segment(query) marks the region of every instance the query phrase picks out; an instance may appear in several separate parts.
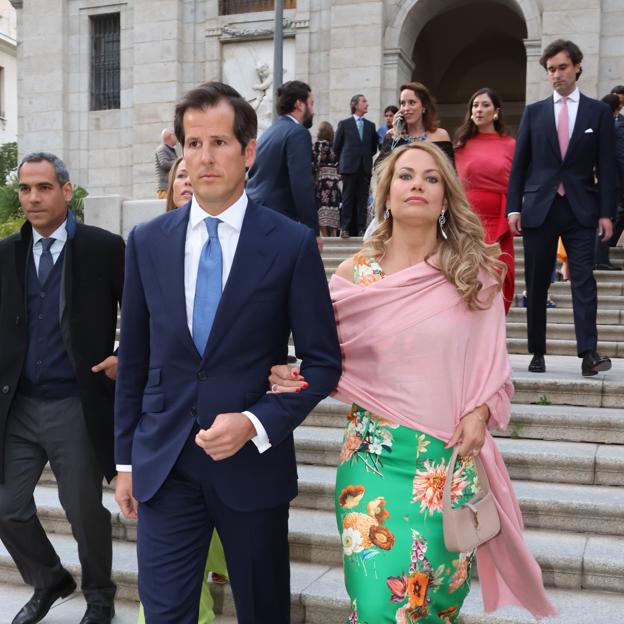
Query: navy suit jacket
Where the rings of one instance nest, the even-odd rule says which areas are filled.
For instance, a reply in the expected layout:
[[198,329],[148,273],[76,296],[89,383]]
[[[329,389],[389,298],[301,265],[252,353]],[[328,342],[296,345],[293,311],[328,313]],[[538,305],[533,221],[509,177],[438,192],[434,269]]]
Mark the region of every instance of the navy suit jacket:
[[378,139],[375,124],[367,119],[363,119],[363,139],[360,138],[354,116],[350,117],[339,122],[337,128],[333,148],[339,163],[339,173],[344,174],[352,174],[360,172],[360,166],[364,169],[365,173],[370,176],[372,171],[372,159],[378,149]]
[[[207,458],[207,476],[222,501],[231,508],[248,512],[288,503],[297,493],[297,475],[292,432],[315,406],[336,387],[341,371],[341,358],[326,278],[313,231],[276,212],[259,206],[249,200],[234,260],[215,318],[204,355],[198,354],[187,324],[184,288],[184,253],[190,204],[133,228],[128,239],[115,408],[116,463],[133,465],[133,494],[141,503],[150,499],[159,490],[176,461],[196,422],[203,428],[209,427],[219,413],[251,410],[265,427],[272,447],[261,455],[251,440],[235,455],[219,462]],[[302,393],[267,394],[269,369],[274,364],[286,361],[288,340],[291,330],[309,388]]]
[[295,220],[307,225],[318,235],[319,231],[312,166],[312,143],[309,131],[289,117],[283,116],[264,132],[258,141],[256,159],[248,174],[247,193],[255,202],[278,211]]
[[543,223],[554,200],[559,183],[563,182],[569,204],[578,222],[584,227],[595,227],[599,217],[613,217],[615,203],[615,146],[613,117],[608,105],[581,94],[575,123],[566,156],[562,161],[555,121],[553,96],[527,106],[523,114],[518,132],[514,157],[507,195],[507,213],[521,212],[521,226],[531,228],[538,227]]

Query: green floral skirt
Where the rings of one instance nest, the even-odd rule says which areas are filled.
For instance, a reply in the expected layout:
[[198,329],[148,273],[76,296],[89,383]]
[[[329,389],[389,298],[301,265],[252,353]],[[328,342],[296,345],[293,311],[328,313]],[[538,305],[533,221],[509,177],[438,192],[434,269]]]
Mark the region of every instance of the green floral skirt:
[[[414,622],[447,624],[456,622],[463,602],[469,591],[474,553],[452,553],[444,547],[442,519],[442,495],[452,449],[445,449],[443,441],[410,428],[398,425],[376,416],[354,404],[349,414],[337,473],[336,494],[336,516],[342,541],[345,583],[353,607],[346,624],[409,624]],[[478,490],[476,470],[471,458],[460,458],[455,467],[452,491],[453,505],[459,506],[474,496]]]

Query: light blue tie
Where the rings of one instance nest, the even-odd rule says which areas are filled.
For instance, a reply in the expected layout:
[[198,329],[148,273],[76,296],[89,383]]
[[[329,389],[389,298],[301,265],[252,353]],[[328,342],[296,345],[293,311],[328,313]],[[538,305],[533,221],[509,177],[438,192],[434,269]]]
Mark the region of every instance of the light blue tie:
[[203,356],[222,293],[222,251],[218,236],[218,226],[221,221],[213,217],[208,217],[204,219],[207,228],[209,237],[202,249],[197,276],[193,313],[193,340],[199,353]]
[[357,127],[361,142],[362,140],[363,142],[363,119],[360,117],[358,117],[357,122]]

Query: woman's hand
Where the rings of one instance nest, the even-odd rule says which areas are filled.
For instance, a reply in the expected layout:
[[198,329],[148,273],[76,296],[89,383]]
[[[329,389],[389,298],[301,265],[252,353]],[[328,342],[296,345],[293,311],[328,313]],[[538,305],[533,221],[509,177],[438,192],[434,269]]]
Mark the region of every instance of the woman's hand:
[[299,374],[299,369],[296,367],[291,367],[285,364],[283,365],[276,365],[272,367],[269,378],[270,390],[268,393],[293,392],[300,392],[307,389],[308,385],[303,376]]
[[454,447],[459,444],[458,454],[461,456],[474,456],[478,455],[485,442],[485,437],[487,430],[487,423],[489,419],[489,408],[484,404],[464,416],[458,424],[453,435],[444,448],[449,448]]

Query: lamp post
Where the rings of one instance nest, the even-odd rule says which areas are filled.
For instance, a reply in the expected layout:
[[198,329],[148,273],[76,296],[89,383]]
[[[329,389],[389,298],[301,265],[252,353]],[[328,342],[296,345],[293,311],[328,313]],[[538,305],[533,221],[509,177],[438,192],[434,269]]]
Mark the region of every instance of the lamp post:
[[274,51],[273,74],[273,123],[278,117],[276,108],[277,96],[277,89],[281,86],[283,79],[283,12],[284,4],[283,0],[275,0],[275,14],[274,37]]

